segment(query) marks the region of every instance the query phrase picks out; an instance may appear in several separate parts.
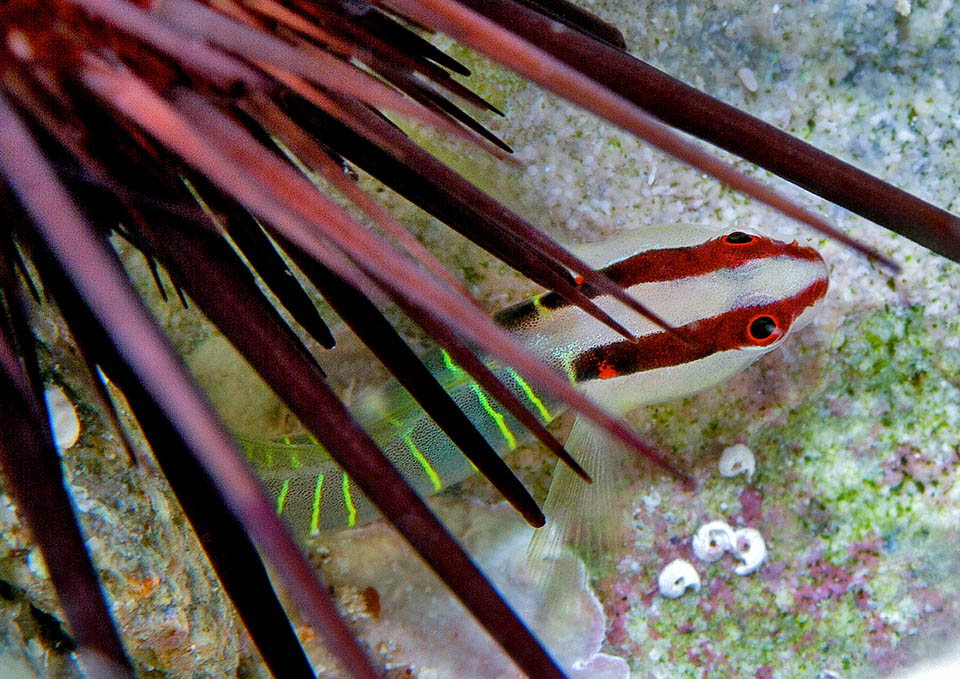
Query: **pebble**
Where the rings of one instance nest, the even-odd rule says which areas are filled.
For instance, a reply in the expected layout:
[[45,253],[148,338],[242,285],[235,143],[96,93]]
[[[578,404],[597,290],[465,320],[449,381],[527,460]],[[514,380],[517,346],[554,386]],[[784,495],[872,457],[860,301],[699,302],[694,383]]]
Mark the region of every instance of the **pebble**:
[[747,67],[743,67],[738,70],[737,75],[746,89],[751,92],[755,92],[759,89],[759,84],[753,71]]
[[50,428],[53,435],[55,446],[61,451],[68,449],[76,443],[79,438],[80,430],[80,423],[73,406],[60,386],[50,386],[45,389],[44,395],[47,407]]

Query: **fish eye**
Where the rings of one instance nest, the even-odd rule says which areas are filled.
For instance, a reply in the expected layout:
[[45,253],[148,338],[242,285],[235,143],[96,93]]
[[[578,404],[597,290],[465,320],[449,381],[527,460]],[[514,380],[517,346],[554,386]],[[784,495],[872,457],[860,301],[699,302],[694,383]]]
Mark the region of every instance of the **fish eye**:
[[734,231],[722,237],[723,242],[734,245],[744,245],[753,242],[756,238],[755,236],[739,231]]
[[748,337],[754,342],[760,344],[768,344],[777,339],[782,335],[781,331],[776,320],[770,316],[762,315],[752,319],[748,327]]

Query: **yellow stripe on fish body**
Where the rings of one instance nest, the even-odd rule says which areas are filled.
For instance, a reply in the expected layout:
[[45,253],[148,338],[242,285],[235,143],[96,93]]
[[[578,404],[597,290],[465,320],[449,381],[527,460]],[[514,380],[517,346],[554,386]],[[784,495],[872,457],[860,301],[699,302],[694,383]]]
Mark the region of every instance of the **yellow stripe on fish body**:
[[[628,341],[552,292],[502,311],[496,319],[520,338],[531,351],[604,406],[620,413],[642,405],[678,398],[722,382],[780,344],[791,331],[807,323],[827,289],[827,271],[815,250],[739,231],[724,233],[698,226],[678,225],[636,231],[619,240],[584,248],[583,257],[691,339],[685,343],[586,284],[581,290],[640,338],[635,344]],[[313,533],[369,521],[377,514],[364,496],[340,471],[320,447],[307,441],[292,445],[242,441],[277,502],[277,511],[296,529]],[[364,399],[357,417],[388,457],[420,494],[427,495],[468,477],[475,469],[397,382]],[[530,440],[528,433],[440,349],[425,357],[427,366],[463,411],[500,455]],[[548,422],[563,411],[562,405],[539,395],[511,368],[490,363],[492,370],[541,421]]]

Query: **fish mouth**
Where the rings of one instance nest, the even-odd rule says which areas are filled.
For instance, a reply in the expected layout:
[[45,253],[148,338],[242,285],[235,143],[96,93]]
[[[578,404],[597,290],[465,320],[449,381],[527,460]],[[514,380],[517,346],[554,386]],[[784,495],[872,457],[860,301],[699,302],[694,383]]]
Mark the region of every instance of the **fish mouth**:
[[811,304],[804,308],[797,316],[794,320],[791,326],[790,334],[800,330],[811,322],[817,314],[822,306],[829,288],[829,277],[827,265],[820,255],[813,248],[803,247],[802,249],[815,255],[821,269],[821,274],[812,285],[816,286],[818,294]]
[[784,255],[807,263],[807,275],[810,282],[806,288],[808,296],[812,291],[812,300],[793,318],[788,331],[777,343],[808,325],[817,314],[822,306],[829,287],[829,272],[826,262],[817,250],[809,246],[800,244],[796,239],[789,243],[781,243]]

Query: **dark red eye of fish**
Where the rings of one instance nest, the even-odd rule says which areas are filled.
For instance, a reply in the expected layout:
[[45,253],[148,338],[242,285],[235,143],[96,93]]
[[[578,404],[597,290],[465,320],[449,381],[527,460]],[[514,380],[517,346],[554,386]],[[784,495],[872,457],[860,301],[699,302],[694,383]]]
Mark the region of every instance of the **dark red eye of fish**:
[[770,343],[780,337],[782,334],[775,319],[766,315],[760,315],[751,320],[748,326],[748,336],[754,343],[762,345]]

